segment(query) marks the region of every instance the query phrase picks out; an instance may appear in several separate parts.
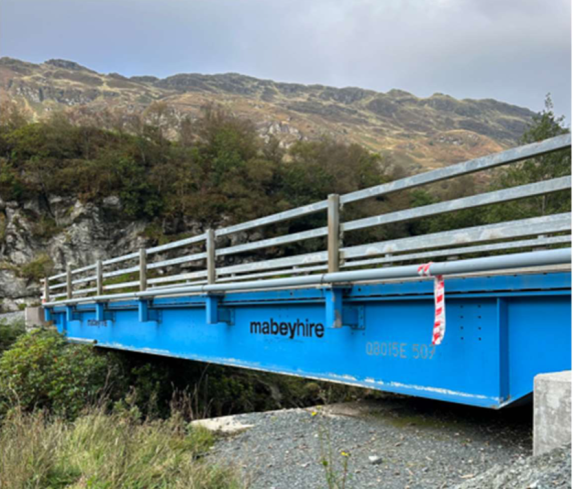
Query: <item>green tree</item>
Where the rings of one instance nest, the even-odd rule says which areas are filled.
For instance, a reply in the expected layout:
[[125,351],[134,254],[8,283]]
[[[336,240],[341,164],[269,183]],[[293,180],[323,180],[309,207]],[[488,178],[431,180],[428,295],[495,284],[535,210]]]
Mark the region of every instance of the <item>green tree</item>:
[[[551,153],[524,161],[507,167],[503,170],[496,181],[495,188],[507,188],[569,175],[571,171],[571,154],[570,149]],[[571,204],[571,194],[569,190],[542,196],[524,199],[516,202],[491,207],[487,215],[487,222],[494,222],[510,220],[569,211]],[[571,132],[564,125],[564,116],[556,116],[550,94],[545,98],[545,108],[533,117],[532,123],[528,127],[520,140],[520,144],[528,144]]]

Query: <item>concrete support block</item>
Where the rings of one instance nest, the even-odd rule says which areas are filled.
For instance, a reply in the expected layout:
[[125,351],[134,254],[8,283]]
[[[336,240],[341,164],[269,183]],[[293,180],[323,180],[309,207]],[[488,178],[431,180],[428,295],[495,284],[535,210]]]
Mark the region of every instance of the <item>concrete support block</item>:
[[571,371],[536,375],[534,382],[534,442],[533,447],[534,455],[538,455],[549,451],[555,448],[571,442]]
[[45,325],[46,323],[44,316],[44,309],[41,307],[26,307],[25,312],[25,325],[27,330],[32,329],[35,327]]

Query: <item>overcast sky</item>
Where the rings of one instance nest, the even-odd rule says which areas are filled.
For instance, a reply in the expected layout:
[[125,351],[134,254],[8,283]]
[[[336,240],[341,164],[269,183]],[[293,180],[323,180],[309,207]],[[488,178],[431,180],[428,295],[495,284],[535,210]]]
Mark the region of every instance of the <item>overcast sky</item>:
[[278,81],[360,87],[383,91],[399,88],[424,98],[440,91],[458,98],[493,98],[537,110],[541,110],[546,93],[551,92],[558,114],[570,115],[570,0],[0,0],[0,54],[38,63],[53,58],[70,59],[100,72],[117,72],[127,76],[149,74],[163,77],[182,72],[211,73],[235,72]]

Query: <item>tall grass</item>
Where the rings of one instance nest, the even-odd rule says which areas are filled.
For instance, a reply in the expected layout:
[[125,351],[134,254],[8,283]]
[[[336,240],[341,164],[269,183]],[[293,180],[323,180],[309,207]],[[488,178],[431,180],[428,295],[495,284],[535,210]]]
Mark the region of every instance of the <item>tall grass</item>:
[[140,421],[128,411],[106,415],[102,410],[95,409],[71,422],[58,418],[50,419],[40,411],[29,414],[14,409],[0,427],[0,489],[69,488],[113,489],[118,488],[141,489],[233,489],[241,487],[233,468],[215,466],[204,457],[212,443],[212,436],[207,430],[189,427],[178,415],[166,420]]

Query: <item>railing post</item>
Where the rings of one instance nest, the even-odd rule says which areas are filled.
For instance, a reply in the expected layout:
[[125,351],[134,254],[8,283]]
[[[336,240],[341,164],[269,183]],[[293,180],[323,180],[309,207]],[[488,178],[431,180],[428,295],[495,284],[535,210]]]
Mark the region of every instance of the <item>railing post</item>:
[[102,259],[101,261],[100,259],[96,261],[96,295],[99,296],[103,295],[103,280],[102,263]]
[[328,198],[328,272],[331,273],[338,272],[340,264],[340,218],[339,214],[340,202],[340,196],[337,194],[330,194]]
[[[542,251],[547,249],[547,247],[545,246],[534,246],[536,247],[532,248],[532,251]],[[544,239],[548,236],[544,234],[541,234],[537,236],[537,239]]]
[[140,248],[139,253],[139,272],[140,288],[139,286],[140,291],[145,291],[147,288],[147,254],[145,248]]
[[66,276],[66,287],[67,299],[72,299],[73,296],[72,291],[73,293],[72,286],[72,272],[70,264],[67,265]]
[[44,302],[49,302],[50,300],[49,286],[49,282],[48,277],[45,277],[44,282]]
[[214,284],[216,281],[216,253],[215,234],[213,229],[208,229],[206,232],[206,242],[207,264],[207,284]]

